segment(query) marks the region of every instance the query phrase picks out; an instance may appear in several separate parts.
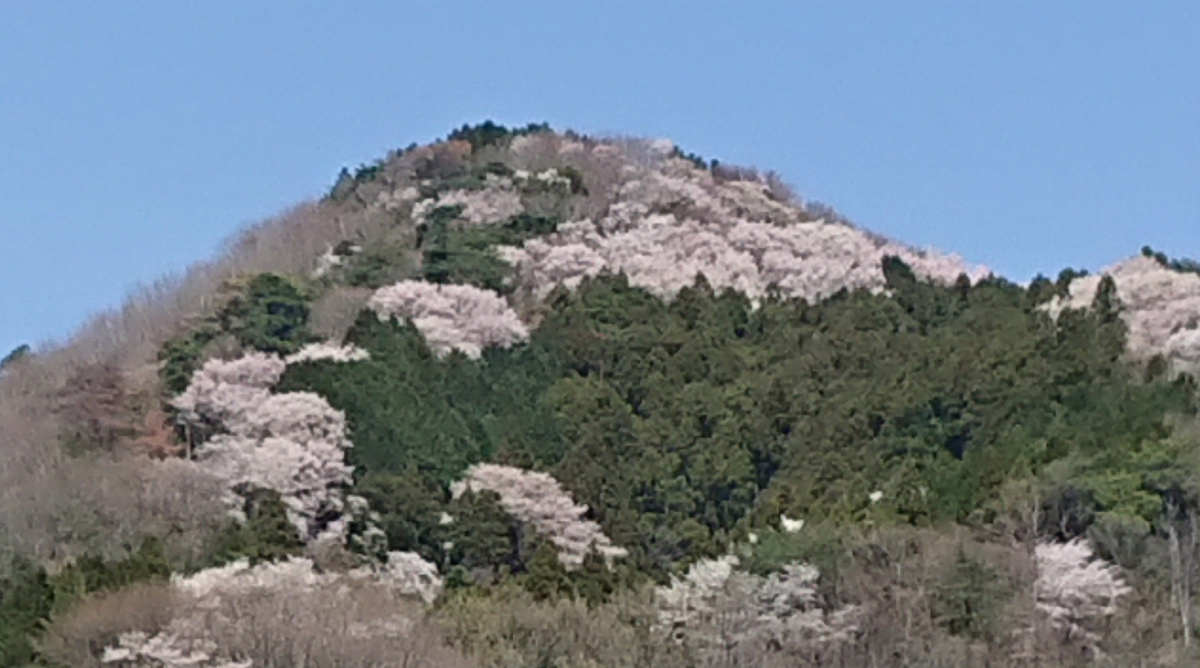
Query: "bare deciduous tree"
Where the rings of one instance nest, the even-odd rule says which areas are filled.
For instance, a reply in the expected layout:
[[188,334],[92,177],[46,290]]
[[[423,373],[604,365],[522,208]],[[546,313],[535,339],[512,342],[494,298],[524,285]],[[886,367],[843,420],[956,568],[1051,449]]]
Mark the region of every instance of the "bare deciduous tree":
[[72,666],[124,668],[285,668],[416,668],[420,666],[466,666],[466,662],[444,644],[418,604],[397,596],[393,587],[381,585],[373,574],[347,575],[315,572],[308,560],[298,559],[251,568],[241,562],[174,580],[170,586],[140,586],[90,599],[52,622],[41,647],[46,656]]

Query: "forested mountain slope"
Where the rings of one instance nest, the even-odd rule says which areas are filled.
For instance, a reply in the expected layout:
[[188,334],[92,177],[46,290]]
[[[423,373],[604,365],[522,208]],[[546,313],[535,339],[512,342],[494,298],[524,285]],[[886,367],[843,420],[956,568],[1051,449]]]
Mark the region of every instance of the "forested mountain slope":
[[142,291],[56,349],[13,351],[0,368],[0,666],[857,666],[1192,665],[1197,659],[1197,520],[1200,501],[1200,266],[1147,250],[1095,276],[1069,270],[1020,286],[955,257],[908,247],[857,228],[825,206],[802,202],[776,175],[704,161],[667,143],[483,124],[341,174],[329,194],[246,231],[217,259]]

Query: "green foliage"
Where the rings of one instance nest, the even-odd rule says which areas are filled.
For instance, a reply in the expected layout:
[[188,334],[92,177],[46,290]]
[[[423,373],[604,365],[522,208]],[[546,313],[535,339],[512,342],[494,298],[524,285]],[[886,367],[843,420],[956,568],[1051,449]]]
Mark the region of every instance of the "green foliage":
[[334,184],[327,195],[328,199],[335,202],[341,202],[348,199],[359,185],[373,181],[382,173],[385,163],[382,159],[369,165],[363,164],[359,165],[352,174],[348,168],[343,167],[339,172]]
[[980,640],[990,639],[994,633],[1000,613],[1010,594],[1003,585],[997,573],[985,563],[969,557],[961,548],[953,561],[939,579],[933,599],[933,615],[938,624],[953,634]]
[[504,288],[504,281],[511,268],[496,255],[486,233],[454,230],[451,226],[453,220],[461,212],[461,207],[439,207],[431,212],[421,230],[423,259],[422,276],[427,281],[442,284],[471,284],[498,291]]
[[413,260],[414,251],[406,244],[390,242],[384,242],[367,246],[360,252],[344,256],[342,265],[334,270],[339,282],[350,286],[376,289],[413,276],[415,272]]
[[1058,295],[1065,297],[1069,295],[1069,285],[1074,279],[1084,277],[1088,275],[1087,269],[1077,270],[1070,268],[1066,268],[1059,273],[1055,283],[1056,290]]
[[709,169],[710,165],[714,166],[719,163],[715,159],[710,163],[705,160],[702,156],[694,153],[684,151],[677,146],[672,147],[671,157],[677,159],[683,159],[691,162],[696,169],[703,170]]
[[217,334],[214,327],[201,327],[169,340],[159,349],[158,358],[160,364],[159,373],[166,391],[171,395],[177,395],[185,391],[191,380],[194,373],[199,367],[202,353],[206,345],[214,339]]
[[27,344],[22,344],[15,348],[2,358],[0,358],[0,371],[6,367],[17,362],[31,354],[31,347]]
[[24,561],[19,561],[8,576],[0,579],[0,668],[16,668],[30,664],[34,658],[31,640],[42,628],[42,624],[49,616],[54,606],[54,592],[49,578],[44,570]]
[[[286,372],[281,390],[315,390],[346,413],[356,444],[349,457],[362,473],[405,476],[399,499],[443,489],[473,462],[496,461],[549,471],[582,503],[616,543],[630,549],[629,564],[659,575],[700,557],[721,554],[735,534],[754,528],[765,535],[756,557],[764,569],[791,555],[788,539],[765,530],[781,512],[827,526],[981,522],[1002,485],[1013,477],[1040,476],[1046,488],[1045,531],[1066,536],[1086,532],[1096,518],[1115,513],[1154,524],[1167,494],[1196,477],[1164,452],[1171,438],[1164,414],[1195,414],[1195,387],[1187,382],[1140,382],[1121,365],[1125,331],[1111,284],[1102,283],[1093,309],[1063,312],[1056,324],[1033,307],[1036,300],[1022,287],[997,279],[945,287],[923,283],[899,260],[889,259],[884,268],[892,296],[845,292],[817,306],[770,297],[755,310],[740,293],[715,293],[702,279],[667,305],[616,275],[551,295],[543,322],[524,346],[487,351],[481,360],[433,356],[412,326],[361,316],[348,340],[372,353],[369,362],[299,364]],[[433,507],[390,505],[377,494],[404,547],[437,557],[438,531],[432,525]],[[436,218],[426,231],[428,248],[483,247],[470,230],[456,230]],[[552,229],[553,221],[519,217],[486,233],[519,238]],[[520,542],[478,550],[517,572],[525,563]],[[479,565],[485,558],[458,554],[441,557]],[[442,280],[467,280],[469,272],[445,271]],[[431,256],[430,266],[454,267],[447,256]],[[829,563],[837,559],[816,553],[805,557]]]
[[241,559],[246,559],[253,565],[263,561],[276,561],[302,552],[303,543],[296,528],[287,517],[286,507],[278,493],[272,490],[259,489],[243,493],[244,502],[242,510],[246,518],[246,522],[233,522],[215,539],[208,561],[210,565],[219,566]]
[[493,249],[496,245],[518,245],[530,238],[552,234],[559,224],[556,219],[521,214],[501,224],[482,227],[461,228],[454,225],[454,221],[461,213],[461,206],[435,208],[429,213],[420,230],[423,257],[422,278],[433,283],[446,284],[470,284],[502,293],[509,293],[512,289],[507,280],[512,270],[511,266],[500,258]]
[[464,124],[461,128],[450,133],[447,138],[448,141],[465,141],[470,143],[473,150],[477,151],[482,147],[498,145],[505,141],[517,136],[552,131],[547,123],[531,123],[523,128],[510,128],[497,124],[490,120],[475,125]]
[[291,354],[313,339],[307,327],[311,296],[297,280],[277,274],[263,273],[250,278],[241,285],[235,285],[233,293],[217,316],[217,320],[224,332],[234,335],[243,346],[267,352]]
[[1180,272],[1200,274],[1200,262],[1187,258],[1170,259],[1165,253],[1154,251],[1150,246],[1143,246],[1141,252],[1143,256],[1153,258],[1161,265],[1174,271]]
[[620,589],[628,588],[637,581],[628,570],[608,564],[602,556],[594,552],[588,555],[579,567],[568,570],[558,557],[557,551],[549,541],[539,541],[534,549],[523,574],[518,579],[521,586],[537,601],[561,599],[581,599],[592,607],[609,601],[611,596]]
[[530,559],[527,571],[520,580],[522,587],[532,595],[534,599],[540,601],[574,596],[574,588],[570,577],[559,558],[553,544],[543,541],[536,549]]
[[66,609],[86,595],[103,591],[111,591],[136,582],[167,579],[171,573],[161,542],[155,539],[148,539],[126,558],[115,561],[106,561],[93,556],[85,556],[72,562],[53,575],[25,561],[18,561],[7,576],[0,578],[0,668],[17,668],[31,664],[35,658],[32,644],[44,629],[44,625],[51,615]]
[[570,181],[570,194],[577,195],[587,196],[589,193],[584,184],[584,175],[577,169],[570,166],[557,167],[558,174]]
[[490,570],[494,578],[526,570],[523,549],[527,546],[518,524],[500,505],[498,495],[494,492],[466,492],[450,507],[454,523],[449,527],[448,538],[452,546],[447,557],[449,563],[469,570],[480,569]]
[[763,576],[778,571],[787,564],[801,562],[816,566],[825,578],[835,578],[840,572],[848,554],[843,528],[827,522],[807,523],[800,532],[795,534],[767,529],[760,532],[758,543],[744,547],[742,566],[749,572]]
[[313,390],[345,413],[356,444],[349,454],[350,462],[366,472],[402,472],[413,468],[444,483],[454,479],[470,464],[492,454],[479,428],[451,404],[452,397],[469,397],[477,393],[470,363],[461,356],[438,363],[413,326],[379,321],[372,313],[364,312],[348,336],[348,342],[370,350],[371,359],[350,364],[320,362],[292,365],[277,386],[280,391]]
[[172,397],[186,390],[194,373],[200,366],[205,348],[224,333],[234,336],[241,345],[262,351],[290,354],[314,339],[308,329],[308,316],[312,297],[308,290],[295,279],[275,274],[264,273],[234,281],[223,287],[226,292],[225,302],[216,314],[163,344],[158,351],[159,373],[165,392]]
[[386,532],[389,550],[416,552],[433,563],[443,564],[445,560],[443,544],[448,539],[448,530],[440,522],[441,514],[445,508],[446,489],[432,478],[413,468],[398,473],[372,472],[364,476],[355,487],[354,492],[367,500],[371,511],[379,514],[379,528]]
[[365,472],[419,472],[444,485],[458,478],[468,465],[496,456],[531,464],[555,460],[564,448],[554,415],[538,398],[560,374],[558,363],[544,344],[508,351],[488,351],[484,363],[473,362],[458,354],[436,359],[412,325],[380,321],[373,313],[363,312],[346,340],[371,352],[371,359],[350,364],[321,362],[291,365],[278,385],[279,391],[315,390],[345,414],[356,446],[349,453],[350,462]]

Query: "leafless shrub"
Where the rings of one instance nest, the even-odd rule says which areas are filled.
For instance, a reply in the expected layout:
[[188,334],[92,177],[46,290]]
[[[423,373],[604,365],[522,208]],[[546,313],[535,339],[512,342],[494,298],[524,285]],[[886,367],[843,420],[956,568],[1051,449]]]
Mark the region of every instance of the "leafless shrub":
[[448,668],[469,665],[458,654],[444,645],[436,631],[424,622],[424,614],[417,606],[397,601],[384,589],[366,584],[352,585],[318,585],[308,590],[281,590],[225,599],[189,631],[200,637],[211,639],[225,656],[250,659],[256,668],[290,668],[297,665],[315,668],[364,668],[437,666]]
[[99,657],[103,648],[114,645],[122,633],[140,631],[155,634],[163,630],[172,619],[177,603],[175,592],[166,583],[139,583],[114,592],[105,592],[88,597],[68,610],[53,617],[36,645],[37,652],[46,664],[76,668],[98,668],[101,664]]
[[590,608],[582,601],[563,600],[538,602],[522,590],[501,588],[486,596],[462,596],[448,602],[438,613],[443,628],[452,642],[479,665],[489,668],[524,668],[528,666],[556,666],[560,668],[635,668],[645,667],[680,668],[692,665],[668,637],[652,629],[653,606],[647,594],[628,594],[612,602]]
[[15,368],[0,384],[0,508],[7,491],[22,480],[41,475],[52,469],[62,456],[57,444],[58,426],[54,419],[51,398],[44,394],[37,377]]
[[88,363],[76,367],[66,383],[56,394],[55,412],[63,428],[67,444],[77,451],[92,450],[113,452],[118,445],[123,445],[136,434],[136,423],[132,409],[132,399],[127,391],[125,379],[119,368],[113,363]]
[[800,206],[802,202],[801,198],[796,194],[795,189],[785,181],[781,175],[774,171],[768,171],[765,176],[765,180],[768,187],[768,191],[772,199],[778,202],[791,205]]
[[711,172],[715,182],[719,185],[727,182],[736,181],[765,182],[765,179],[758,170],[753,168],[729,164],[717,163],[712,167]]
[[626,164],[619,149],[609,144],[591,140],[586,140],[581,142],[567,142],[560,146],[560,153],[557,166],[575,168],[582,176],[587,193],[577,212],[576,218],[595,219],[606,215],[610,206],[615,202],[621,186],[631,177],[624,168]]
[[561,166],[560,150],[564,140],[558,135],[548,131],[514,137],[504,149],[497,147],[483,150],[479,156],[480,160],[502,161],[514,170],[522,170],[532,172],[538,172],[555,167]]
[[174,458],[158,461],[143,457],[90,456],[60,459],[35,475],[9,481],[0,491],[0,537],[19,553],[45,560],[60,560],[88,554],[117,559],[148,536],[162,538],[173,561],[182,564],[197,560],[210,539],[226,523],[219,482],[198,469],[193,463]]
[[341,341],[349,331],[361,311],[366,308],[366,304],[372,293],[369,288],[337,287],[330,290],[313,304],[310,314],[310,328],[314,334],[333,341]]
[[456,652],[446,647],[418,605],[397,599],[385,588],[363,581],[332,577],[293,582],[288,586],[251,586],[247,584],[198,593],[176,585],[139,585],[88,599],[53,620],[39,647],[43,658],[58,665],[85,668],[91,666],[161,665],[150,657],[175,655],[179,660],[166,665],[224,666],[249,665],[258,668],[401,668],[431,666],[450,668],[469,665]]

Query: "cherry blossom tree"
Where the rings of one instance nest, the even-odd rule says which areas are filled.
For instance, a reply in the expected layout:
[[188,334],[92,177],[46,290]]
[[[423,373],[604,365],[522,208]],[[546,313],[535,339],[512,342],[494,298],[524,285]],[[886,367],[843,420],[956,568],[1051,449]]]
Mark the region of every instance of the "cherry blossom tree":
[[409,280],[377,290],[368,301],[368,307],[377,313],[381,320],[396,318],[411,320],[424,337],[431,350],[440,356],[456,350],[477,359],[485,348],[492,346],[507,347],[527,339],[529,335],[528,329],[500,295],[494,292],[467,285],[442,285]]
[[1052,627],[1064,633],[1067,638],[1080,640],[1093,652],[1097,651],[1101,637],[1095,626],[1116,613],[1119,600],[1132,590],[1122,579],[1117,567],[1095,556],[1086,540],[1076,539],[1065,543],[1042,543],[1035,547],[1035,559],[1038,571],[1036,583],[1036,606],[1048,619]]
[[1068,285],[1069,297],[1056,297],[1044,307],[1055,318],[1064,308],[1078,309],[1090,307],[1103,276],[1112,276],[1121,305],[1120,313],[1128,328],[1127,349],[1137,358],[1146,359],[1161,353],[1167,359],[1172,373],[1200,373],[1200,274],[1176,271],[1164,266],[1153,258],[1139,255],[1104,269],[1100,274],[1075,278]]
[[349,362],[366,360],[370,357],[367,351],[351,345],[347,346],[338,345],[331,342],[321,342],[307,345],[297,352],[285,358],[285,363],[289,365],[304,362],[326,360],[336,362]]
[[383,562],[361,567],[350,572],[351,576],[372,581],[379,585],[404,596],[416,597],[431,605],[440,594],[443,588],[443,581],[435,564],[424,559],[416,552],[390,551]]
[[[453,190],[419,201],[414,204],[412,218],[417,223],[421,223],[433,208],[456,206],[463,206],[461,220],[473,226],[487,225],[502,222],[524,211],[520,191],[512,179],[487,175],[483,188],[474,190],[460,189]],[[400,201],[405,201],[402,193]]]
[[188,389],[173,401],[185,423],[215,433],[197,447],[194,454],[197,464],[226,483],[227,501],[235,514],[242,505],[240,494],[259,487],[278,491],[288,509],[289,517],[305,539],[342,535],[345,523],[336,519],[342,512],[342,490],[350,481],[352,468],[345,464],[345,450],[352,446],[346,435],[345,416],[316,394],[305,392],[274,394],[270,389],[286,369],[286,362],[275,355],[254,352],[234,361],[211,360],[196,372]]
[[276,355],[258,352],[251,352],[238,359],[227,361],[218,359],[210,360],[194,373],[191,382],[184,392],[172,400],[172,405],[180,411],[187,422],[197,424],[208,422],[232,425],[245,423],[247,412],[266,399],[272,386],[276,384],[286,369],[286,363]]
[[588,511],[587,506],[576,503],[554,478],[548,474],[493,464],[477,464],[468,469],[463,479],[452,485],[453,497],[457,498],[467,491],[491,491],[498,494],[501,506],[518,521],[530,525],[536,532],[550,540],[558,550],[559,561],[571,568],[580,566],[587,555],[594,550],[607,559],[627,556],[627,550],[614,546],[598,524],[583,517]]
[[880,265],[884,256],[895,255],[909,264],[917,275],[949,285],[963,274],[976,281],[988,275],[986,268],[969,266],[958,257],[917,250],[871,235],[845,224],[810,220],[799,203],[776,200],[770,181],[763,177],[718,182],[709,171],[697,169],[687,160],[663,158],[653,147],[632,143],[623,148],[612,147],[626,159],[621,181],[614,185],[613,201],[603,216],[561,224],[554,235],[525,242],[521,247],[500,248],[501,257],[517,267],[518,278],[542,298],[560,284],[570,288],[605,271],[626,273],[632,283],[668,300],[702,274],[715,289],[733,289],[759,300],[773,283],[787,296],[819,301],[843,289],[882,290],[886,282]]
[[817,591],[819,572],[815,567],[801,563],[789,564],[765,578],[737,570],[737,556],[727,555],[721,558],[696,562],[684,576],[674,578],[669,586],[656,588],[659,627],[672,633],[675,638],[719,663],[729,663],[736,656],[759,655],[772,649],[799,656],[812,655],[827,647],[851,640],[858,627],[859,607],[850,605],[830,610],[823,609]]

